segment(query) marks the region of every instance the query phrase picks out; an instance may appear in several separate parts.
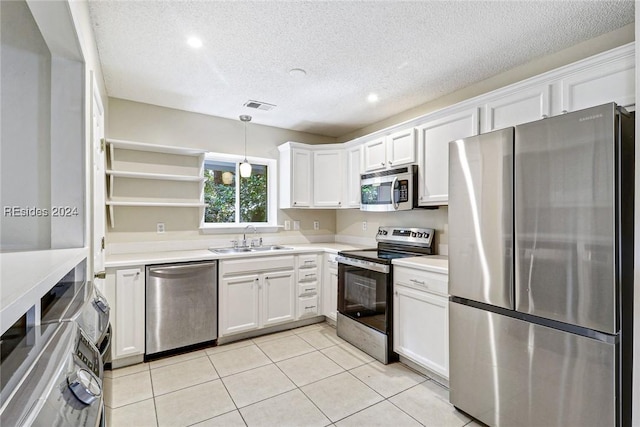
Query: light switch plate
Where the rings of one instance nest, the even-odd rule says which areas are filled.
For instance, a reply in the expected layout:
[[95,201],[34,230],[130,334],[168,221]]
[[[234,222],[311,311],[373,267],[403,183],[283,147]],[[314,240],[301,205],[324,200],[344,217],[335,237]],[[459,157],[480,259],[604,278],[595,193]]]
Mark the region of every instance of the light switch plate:
[[293,225],[293,229],[296,230],[300,230],[300,221],[298,220],[294,220]]

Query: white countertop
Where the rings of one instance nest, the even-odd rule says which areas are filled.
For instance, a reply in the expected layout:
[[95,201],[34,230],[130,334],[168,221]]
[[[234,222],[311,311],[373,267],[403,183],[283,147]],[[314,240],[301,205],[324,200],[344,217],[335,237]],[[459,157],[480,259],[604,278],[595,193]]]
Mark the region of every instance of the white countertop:
[[67,249],[15,252],[0,253],[0,327],[3,333],[10,327],[33,306],[40,303],[40,298],[48,291],[63,277],[79,263],[88,256],[88,248],[79,248],[77,249]]
[[429,256],[423,256],[395,259],[391,263],[394,265],[435,272],[439,273],[448,274],[448,256],[440,255],[431,255]]
[[309,252],[329,252],[336,253],[343,250],[349,250],[362,248],[362,246],[337,243],[315,243],[311,244],[303,244],[283,245],[294,249],[263,252],[255,252],[249,253],[243,252],[232,254],[217,254],[207,249],[157,252],[148,252],[108,255],[105,261],[105,267],[110,268],[125,267],[143,265],[191,261],[221,259],[227,259],[291,254],[295,254]]

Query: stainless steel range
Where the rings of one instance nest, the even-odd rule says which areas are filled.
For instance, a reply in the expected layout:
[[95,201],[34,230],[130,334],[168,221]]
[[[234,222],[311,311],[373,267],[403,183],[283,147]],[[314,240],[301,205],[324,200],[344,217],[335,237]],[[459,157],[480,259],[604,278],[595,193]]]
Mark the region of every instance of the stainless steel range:
[[393,278],[392,259],[434,254],[434,230],[426,228],[380,227],[376,237],[378,244],[376,248],[361,250],[342,251],[337,258],[338,264],[338,301],[337,332],[339,336],[383,363],[387,364],[398,359],[398,355],[393,350],[392,323],[393,315],[392,310]]

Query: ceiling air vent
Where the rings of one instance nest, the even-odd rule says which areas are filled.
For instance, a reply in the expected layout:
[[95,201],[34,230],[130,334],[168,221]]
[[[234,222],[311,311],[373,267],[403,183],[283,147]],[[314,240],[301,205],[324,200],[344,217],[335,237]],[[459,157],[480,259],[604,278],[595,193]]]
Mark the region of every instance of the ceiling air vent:
[[269,111],[276,107],[276,105],[271,104],[259,101],[252,100],[248,100],[244,105],[246,107],[265,111]]

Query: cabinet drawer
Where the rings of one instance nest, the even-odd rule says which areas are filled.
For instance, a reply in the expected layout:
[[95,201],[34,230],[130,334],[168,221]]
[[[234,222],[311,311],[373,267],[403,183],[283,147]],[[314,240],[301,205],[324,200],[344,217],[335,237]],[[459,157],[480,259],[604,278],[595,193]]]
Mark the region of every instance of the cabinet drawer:
[[316,281],[312,282],[307,282],[299,283],[298,286],[298,295],[315,294],[317,294],[318,288],[318,283],[319,282]]
[[298,268],[300,269],[315,268],[318,266],[318,255],[316,254],[306,254],[302,255],[298,255]]
[[393,271],[394,273],[394,284],[397,284],[410,287],[416,289],[423,290],[447,296],[448,294],[448,275],[409,268],[395,266]]
[[287,256],[253,257],[243,258],[239,259],[225,260],[220,263],[220,269],[221,275],[239,274],[243,274],[251,272],[261,272],[273,270],[286,270],[294,268],[294,255],[289,255]]
[[314,268],[309,268],[299,269],[298,274],[298,282],[302,283],[306,282],[310,282],[317,281],[318,279],[318,270],[315,266]]
[[318,298],[316,294],[312,296],[304,297],[300,297],[298,300],[298,317],[301,318],[313,316],[317,316],[319,312],[318,307]]

